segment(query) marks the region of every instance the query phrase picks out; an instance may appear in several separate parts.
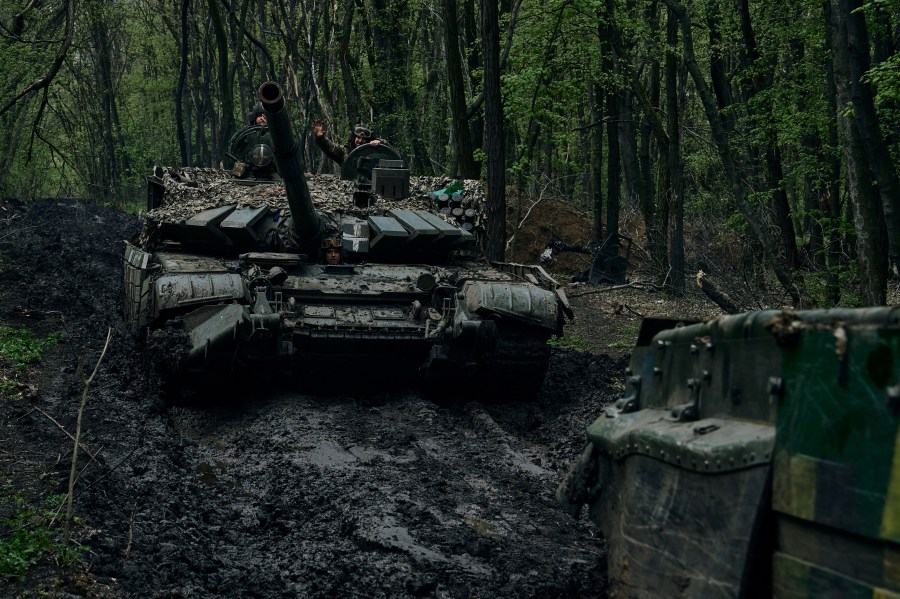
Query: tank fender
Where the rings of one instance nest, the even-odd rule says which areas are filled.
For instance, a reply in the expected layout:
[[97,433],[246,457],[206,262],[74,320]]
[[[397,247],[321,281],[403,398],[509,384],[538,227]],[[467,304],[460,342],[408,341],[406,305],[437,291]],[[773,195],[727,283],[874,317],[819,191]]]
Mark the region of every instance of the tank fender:
[[552,292],[528,283],[471,281],[467,281],[462,288],[466,309],[471,314],[482,313],[493,313],[551,330],[556,332],[558,321],[558,313],[557,296]]
[[275,354],[280,346],[281,326],[281,316],[275,313],[265,314],[253,314],[248,306],[237,304],[223,304],[225,305],[204,306],[186,315],[184,319],[184,327],[190,340],[189,361],[204,361],[212,354],[232,353],[242,342],[251,341],[254,346],[254,353],[264,352],[268,347],[268,353]]
[[240,275],[235,273],[203,273],[185,274],[165,275],[158,278],[153,282],[153,288],[155,316],[159,316],[162,312],[211,303],[220,303],[224,301],[241,301],[249,303],[250,299],[249,293]]

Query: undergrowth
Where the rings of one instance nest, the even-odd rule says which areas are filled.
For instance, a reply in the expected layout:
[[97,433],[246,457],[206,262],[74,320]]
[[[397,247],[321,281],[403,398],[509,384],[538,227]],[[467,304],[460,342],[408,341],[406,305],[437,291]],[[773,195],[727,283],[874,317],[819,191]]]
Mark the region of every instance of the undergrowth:
[[52,496],[45,499],[44,506],[36,508],[30,505],[22,494],[14,490],[11,484],[7,483],[2,488],[3,513],[9,513],[0,526],[0,579],[20,580],[25,577],[29,569],[45,557],[51,557],[59,566],[70,567],[76,563],[81,553],[87,550],[83,545],[66,545],[62,539],[62,530],[59,525],[59,519],[55,517],[56,511],[63,502],[63,496]]
[[623,323],[620,328],[619,333],[619,338],[609,343],[607,347],[615,349],[630,349],[634,347],[640,327],[640,322],[633,323]]
[[555,336],[549,339],[547,343],[553,347],[575,349],[583,351],[589,351],[589,346],[587,342],[576,335],[565,334],[562,336]]
[[39,362],[42,358],[44,352],[58,343],[62,337],[62,332],[51,333],[44,339],[36,338],[32,332],[26,329],[16,328],[0,325],[0,359],[11,362],[16,369],[23,370],[27,365]]

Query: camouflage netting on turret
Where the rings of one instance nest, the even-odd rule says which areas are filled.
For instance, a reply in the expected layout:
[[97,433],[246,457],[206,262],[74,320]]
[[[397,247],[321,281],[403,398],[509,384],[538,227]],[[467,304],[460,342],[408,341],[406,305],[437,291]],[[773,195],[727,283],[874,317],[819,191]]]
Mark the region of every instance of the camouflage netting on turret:
[[[209,168],[169,168],[163,169],[162,179],[165,189],[162,206],[146,213],[145,235],[162,223],[180,223],[205,210],[233,204],[236,208],[265,206],[286,216],[290,213],[284,186],[276,181],[268,184],[245,185],[222,170]],[[442,213],[432,196],[432,192],[447,187],[454,180],[442,177],[410,177],[410,197],[402,200],[384,199],[377,196],[375,204],[367,209],[353,206],[354,182],[325,175],[311,175],[306,178],[311,197],[318,211],[326,217],[381,215],[392,209],[427,210],[437,213],[447,220],[464,220],[471,223],[476,234],[482,230],[481,221],[486,209],[484,183],[479,180],[463,180],[462,215]]]

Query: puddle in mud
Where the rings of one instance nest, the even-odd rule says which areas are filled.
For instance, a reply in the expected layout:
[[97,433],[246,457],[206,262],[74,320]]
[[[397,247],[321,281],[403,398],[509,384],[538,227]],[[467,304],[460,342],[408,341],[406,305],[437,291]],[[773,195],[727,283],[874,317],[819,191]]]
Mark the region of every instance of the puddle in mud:
[[334,441],[323,441],[313,445],[305,446],[294,462],[298,464],[310,464],[327,468],[338,468],[370,463],[374,461],[379,461],[397,463],[408,463],[416,460],[413,450],[406,450],[400,455],[394,455],[388,451],[357,445],[353,445],[346,448]]
[[232,480],[228,480],[220,481],[220,477],[226,473],[228,466],[227,462],[220,460],[215,460],[213,464],[202,462],[196,466],[196,471],[200,476],[201,482],[208,486],[216,486],[220,483],[229,488],[234,488],[237,484]]

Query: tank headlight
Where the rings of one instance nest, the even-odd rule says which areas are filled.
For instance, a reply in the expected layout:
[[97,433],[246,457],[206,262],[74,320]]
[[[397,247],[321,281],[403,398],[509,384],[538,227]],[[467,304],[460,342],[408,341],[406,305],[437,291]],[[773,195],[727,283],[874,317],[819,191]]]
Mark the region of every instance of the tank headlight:
[[437,282],[435,277],[430,273],[425,272],[419,275],[416,281],[416,287],[422,291],[427,292],[432,291],[435,287]]
[[257,167],[262,167],[267,166],[272,163],[274,156],[272,148],[264,144],[260,144],[251,149],[249,156],[250,163]]

